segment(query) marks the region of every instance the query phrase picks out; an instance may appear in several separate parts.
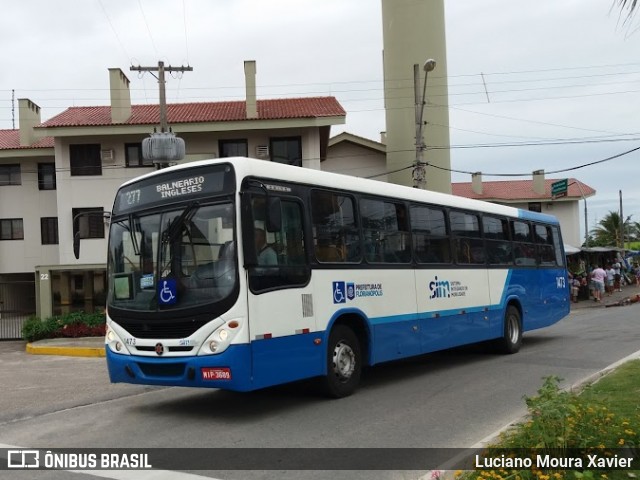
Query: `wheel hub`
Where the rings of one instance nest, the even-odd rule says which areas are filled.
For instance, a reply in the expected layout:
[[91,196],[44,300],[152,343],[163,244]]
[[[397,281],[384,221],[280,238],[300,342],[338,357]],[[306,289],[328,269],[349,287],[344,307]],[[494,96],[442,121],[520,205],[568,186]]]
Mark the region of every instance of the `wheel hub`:
[[342,342],[338,342],[333,353],[333,371],[340,380],[349,380],[355,369],[355,353],[349,345]]

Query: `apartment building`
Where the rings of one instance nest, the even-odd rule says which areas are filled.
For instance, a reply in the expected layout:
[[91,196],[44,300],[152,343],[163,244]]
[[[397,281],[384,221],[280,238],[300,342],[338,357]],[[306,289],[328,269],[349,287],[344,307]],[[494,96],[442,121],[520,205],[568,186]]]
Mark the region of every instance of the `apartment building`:
[[[0,130],[0,320],[35,313],[42,318],[74,310],[93,310],[104,305],[106,282],[106,263],[108,219],[100,213],[110,211],[116,190],[125,181],[155,169],[154,165],[142,157],[142,142],[159,123],[160,105],[131,105],[130,80],[121,69],[109,69],[110,106],[71,107],[42,123],[40,108],[28,98],[19,100],[19,130]],[[271,99],[256,99],[255,62],[245,62],[246,101],[168,104],[167,118],[172,130],[186,143],[186,161],[240,155],[316,169],[326,157],[331,126],[345,123],[345,111],[334,97]],[[77,260],[73,254],[73,236],[80,228],[83,233],[81,255]],[[95,212],[92,216],[77,218],[83,212]]]

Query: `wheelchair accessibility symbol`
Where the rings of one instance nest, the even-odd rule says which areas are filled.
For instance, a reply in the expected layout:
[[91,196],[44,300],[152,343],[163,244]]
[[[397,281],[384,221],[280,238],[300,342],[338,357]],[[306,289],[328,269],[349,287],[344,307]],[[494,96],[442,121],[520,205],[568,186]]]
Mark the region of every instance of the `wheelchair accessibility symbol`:
[[342,303],[346,303],[346,298],[347,300],[346,293],[345,282],[333,282],[333,303],[336,304]]
[[177,299],[177,284],[175,279],[168,279],[159,281],[158,289],[158,293],[159,303],[163,305],[171,305],[176,303]]

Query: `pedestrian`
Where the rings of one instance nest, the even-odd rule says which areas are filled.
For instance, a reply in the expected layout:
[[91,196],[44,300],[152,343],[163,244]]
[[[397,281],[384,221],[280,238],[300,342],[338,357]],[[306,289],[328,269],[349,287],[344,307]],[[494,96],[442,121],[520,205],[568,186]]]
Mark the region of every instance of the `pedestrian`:
[[577,276],[571,279],[571,293],[572,301],[575,303],[579,302],[578,301],[579,290],[581,285],[581,281]]
[[594,301],[599,302],[602,300],[602,296],[604,292],[605,288],[606,274],[605,270],[596,265],[596,268],[592,272],[592,278],[594,285]]
[[607,275],[606,280],[606,284],[605,288],[608,295],[609,296],[611,296],[614,290],[615,272],[612,265],[608,265],[605,270],[605,271]]
[[620,263],[616,260],[614,264],[612,265],[614,270],[614,290],[620,291],[621,292],[622,291],[621,286],[621,267]]

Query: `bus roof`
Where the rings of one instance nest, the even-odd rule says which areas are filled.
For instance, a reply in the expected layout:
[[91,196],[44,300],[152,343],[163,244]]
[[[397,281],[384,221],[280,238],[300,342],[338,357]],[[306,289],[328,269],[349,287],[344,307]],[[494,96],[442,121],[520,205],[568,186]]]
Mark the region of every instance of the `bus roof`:
[[346,175],[299,167],[262,160],[243,157],[226,157],[224,158],[187,162],[151,172],[126,182],[122,186],[128,185],[137,181],[154,176],[180,172],[191,168],[226,163],[232,164],[239,179],[250,176],[277,181],[285,181],[368,194],[373,192],[377,195],[394,198],[428,203],[477,211],[550,223],[559,224],[554,216],[468,198],[379,181]]

